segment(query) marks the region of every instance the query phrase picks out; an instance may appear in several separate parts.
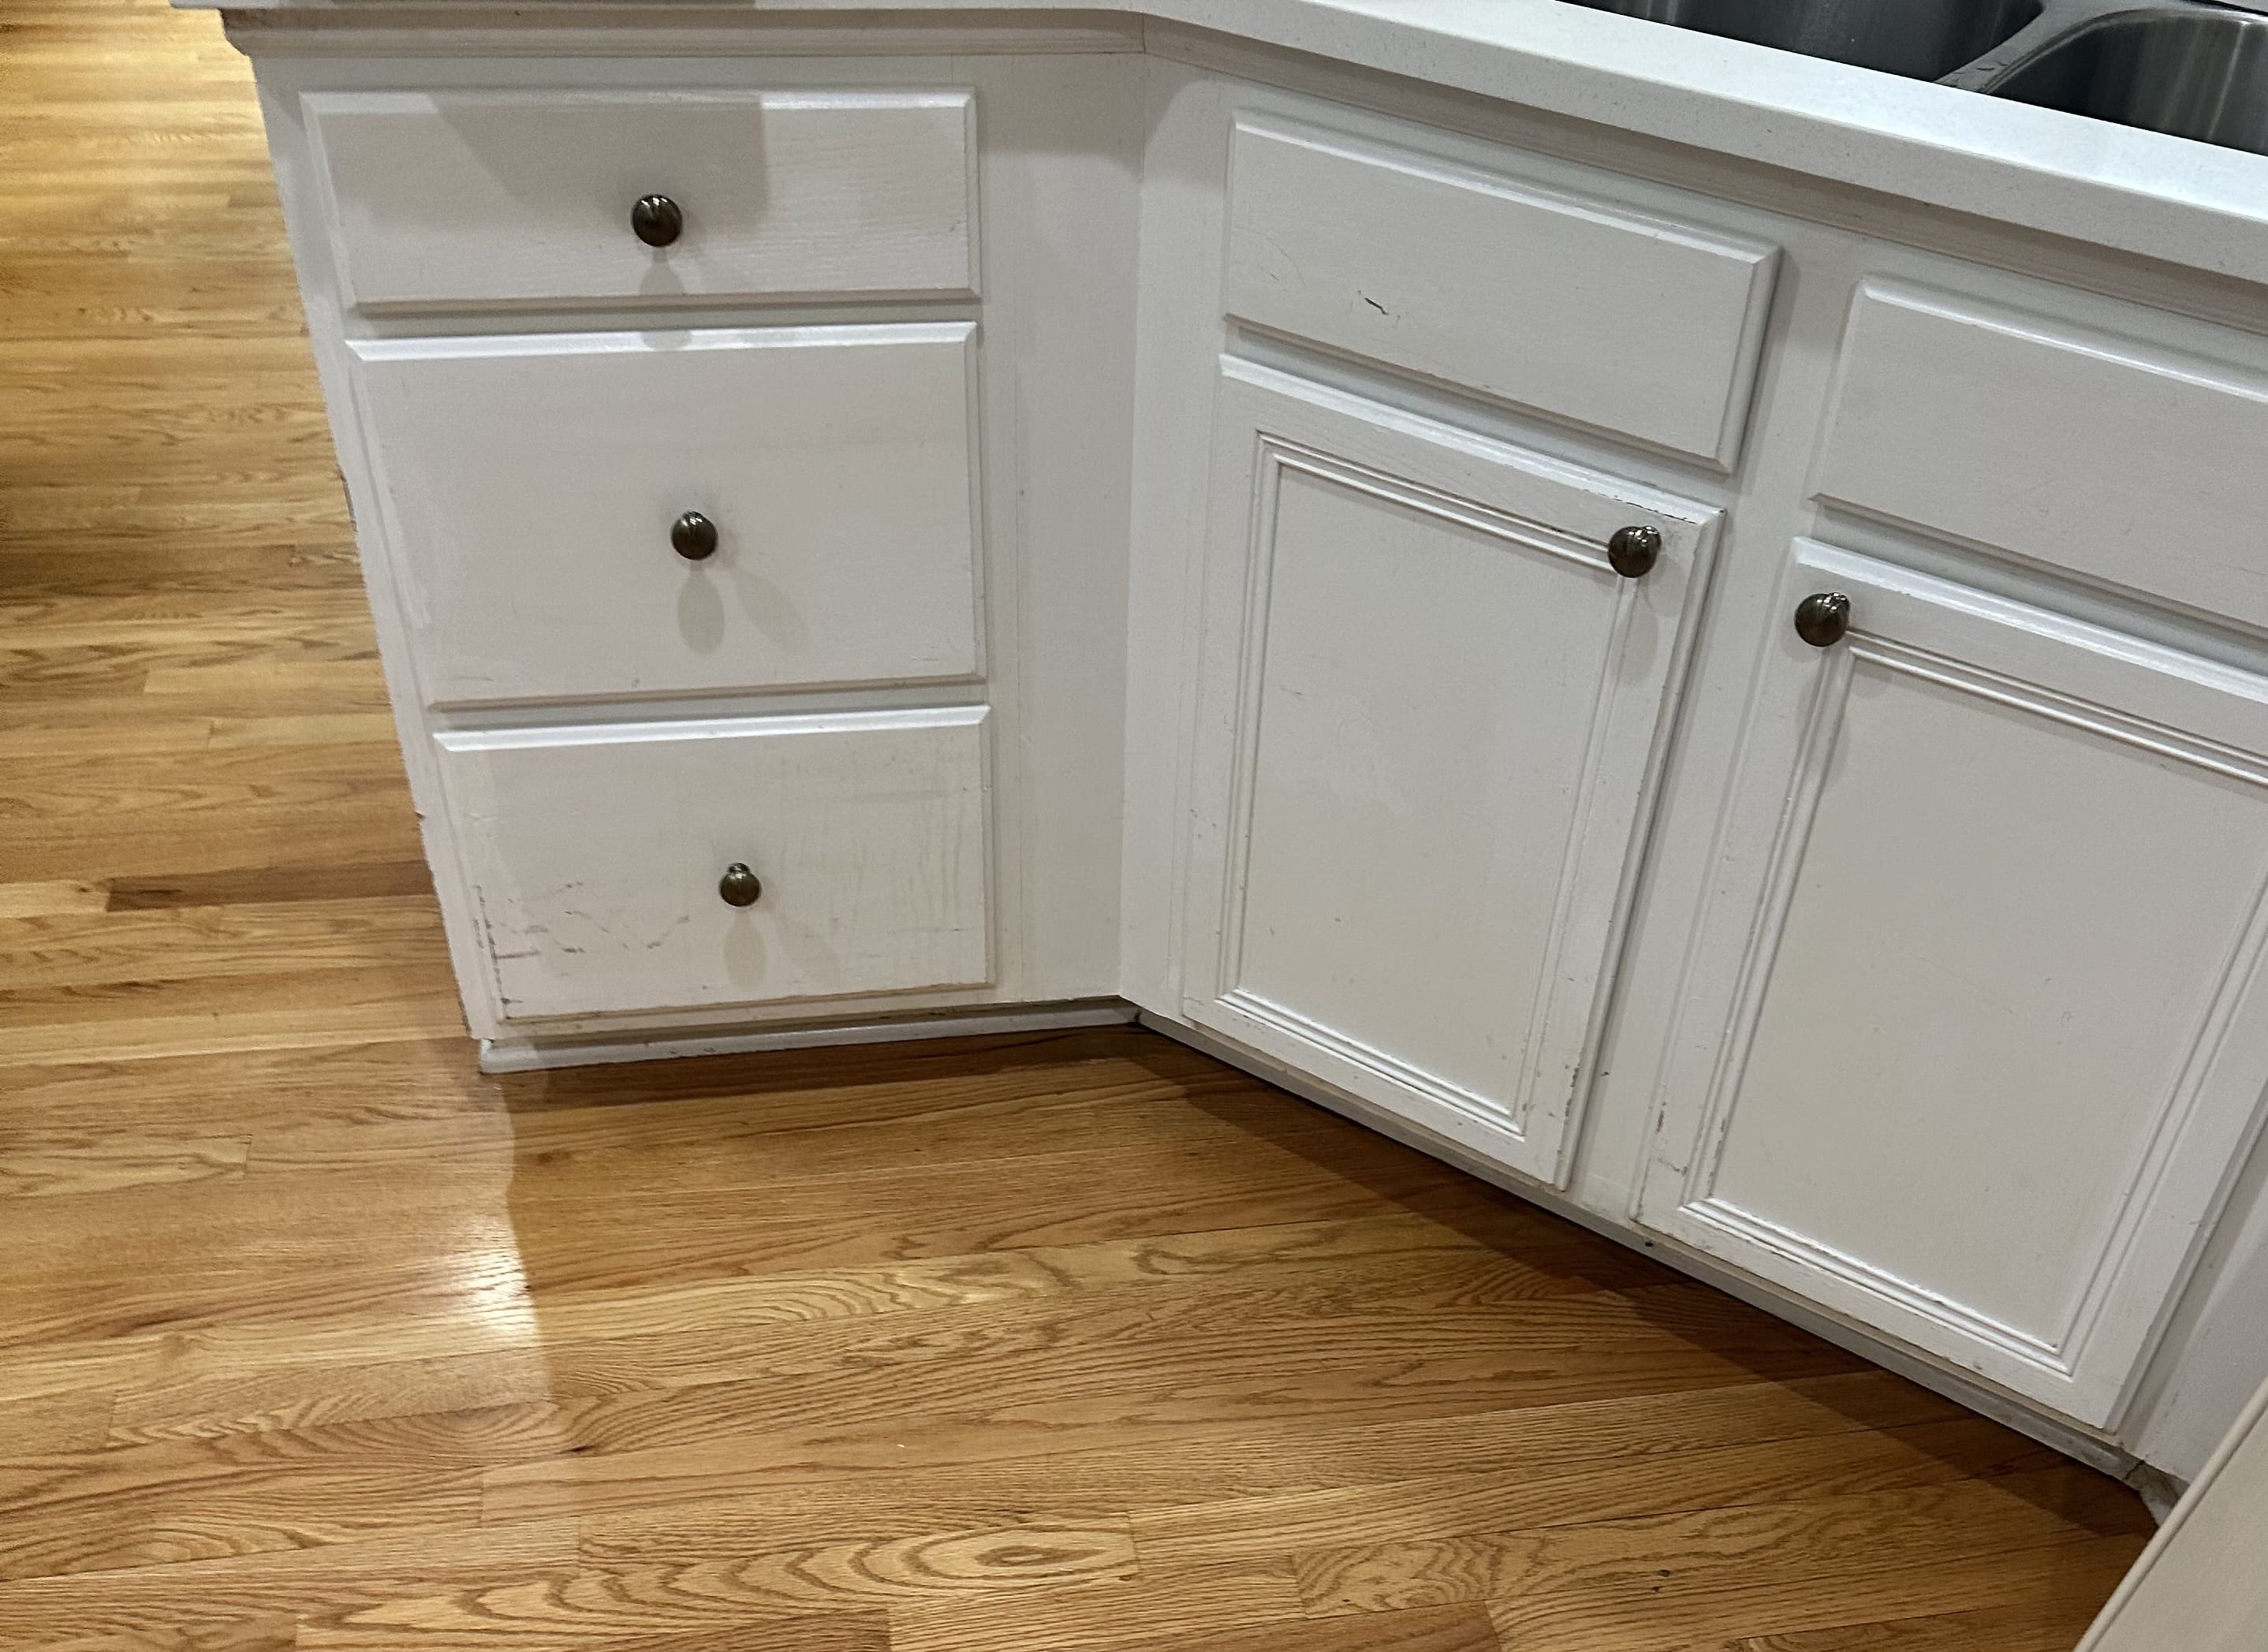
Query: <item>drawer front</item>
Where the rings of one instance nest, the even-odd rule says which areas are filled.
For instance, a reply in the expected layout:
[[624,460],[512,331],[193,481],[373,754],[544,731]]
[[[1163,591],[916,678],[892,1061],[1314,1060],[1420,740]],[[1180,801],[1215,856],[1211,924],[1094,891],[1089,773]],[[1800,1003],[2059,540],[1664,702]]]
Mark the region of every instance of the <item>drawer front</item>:
[[[969,402],[970,328],[948,325],[357,342],[361,384],[425,693],[437,703],[680,693],[966,677],[979,669]],[[715,527],[715,550],[696,561],[673,548],[673,527],[689,511]]]
[[2268,628],[2268,560],[2255,555],[2247,526],[2259,514],[2263,455],[2268,454],[2268,376],[1934,293],[1871,285],[1859,291],[1847,332],[1840,388],[1814,478],[1821,498],[2258,627]]
[[[973,292],[973,91],[916,91],[675,93],[328,92],[304,98],[311,136],[328,178],[334,247],[344,302],[366,308],[538,301],[602,303],[799,295]],[[633,203],[657,192],[678,203],[683,227],[674,244],[651,247],[631,231]]]
[[1285,130],[1246,122],[1233,134],[1226,303],[1234,317],[1673,452],[1729,466],[1737,453],[1770,298],[1775,249],[1562,195],[1411,153],[1389,153],[1336,135]]
[[[985,710],[967,708],[437,735],[446,797],[468,866],[501,1012],[507,1021],[773,1003],[981,985],[990,980]],[[734,863],[746,864],[762,885],[754,903],[737,907],[721,897],[720,877]]]

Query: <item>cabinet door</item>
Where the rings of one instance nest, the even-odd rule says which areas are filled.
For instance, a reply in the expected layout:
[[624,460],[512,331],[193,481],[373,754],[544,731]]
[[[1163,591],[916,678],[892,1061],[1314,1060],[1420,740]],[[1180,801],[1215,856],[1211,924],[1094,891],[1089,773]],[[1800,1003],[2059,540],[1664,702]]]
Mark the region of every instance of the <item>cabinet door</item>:
[[1715,891],[1694,954],[1638,1214],[1649,1226],[2093,1425],[2111,1420],[2248,1132],[2268,1073],[2268,997],[2259,981],[2268,837],[2268,679],[1840,550],[1804,543],[1780,592],[1788,614],[1809,593],[1844,592],[1852,606],[1845,639],[1815,648],[1781,624],[1755,693]]
[[[1263,370],[1232,364],[1219,392],[1185,982],[1187,1016],[1512,1169],[1557,1182],[1587,1080],[1656,760],[1705,573],[1714,515],[1651,492]],[[1643,577],[1620,578],[1609,564],[1607,542],[1624,527],[1660,535],[1657,563]]]

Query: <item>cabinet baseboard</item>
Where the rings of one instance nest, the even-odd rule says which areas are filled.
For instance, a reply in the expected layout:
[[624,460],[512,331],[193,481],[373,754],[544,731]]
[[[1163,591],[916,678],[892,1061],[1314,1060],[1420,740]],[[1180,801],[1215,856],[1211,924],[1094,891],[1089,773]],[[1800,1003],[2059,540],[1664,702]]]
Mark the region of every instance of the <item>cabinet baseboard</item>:
[[1046,1005],[891,1016],[850,1021],[836,1020],[723,1032],[705,1031],[677,1036],[644,1033],[614,1041],[602,1037],[482,1040],[479,1066],[483,1073],[501,1073],[668,1058],[1125,1024],[1137,1019],[1135,1008],[1119,999],[1091,999]]

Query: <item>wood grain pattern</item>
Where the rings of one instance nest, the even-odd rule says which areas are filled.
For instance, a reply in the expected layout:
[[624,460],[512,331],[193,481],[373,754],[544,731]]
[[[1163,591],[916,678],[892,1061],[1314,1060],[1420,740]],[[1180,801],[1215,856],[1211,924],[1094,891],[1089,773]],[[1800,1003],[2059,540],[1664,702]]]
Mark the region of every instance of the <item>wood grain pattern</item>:
[[18,0],[0,58],[0,1652],[276,1652],[315,1647],[586,1652],[1933,1652],[2067,1647],[2139,1546],[2146,1522],[2124,1489],[1676,1274],[1169,1044],[1116,1029],[482,1078],[463,1036],[390,727],[247,77],[208,14],[171,15],[158,0]]

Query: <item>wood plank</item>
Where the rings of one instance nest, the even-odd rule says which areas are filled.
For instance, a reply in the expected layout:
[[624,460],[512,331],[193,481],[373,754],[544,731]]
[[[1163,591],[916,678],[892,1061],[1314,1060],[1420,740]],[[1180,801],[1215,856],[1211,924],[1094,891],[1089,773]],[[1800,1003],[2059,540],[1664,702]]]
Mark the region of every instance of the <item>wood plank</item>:
[[1970,1648],[1990,1648],[1992,1652],[2071,1652],[2095,1616],[2088,1597],[2066,1591],[2051,1599],[1845,1626],[1750,1635],[1726,1643],[1721,1652],[1970,1652]]
[[64,1195],[167,1183],[240,1177],[249,1149],[247,1137],[166,1138],[145,1136],[76,1134],[55,1132],[11,1132],[0,1140],[0,1198]]
[[[385,862],[329,862],[242,868],[168,877],[128,877],[110,881],[106,910],[116,911],[306,902],[364,901],[384,897],[430,896],[433,889],[431,873],[421,859]],[[239,727],[256,730],[261,725],[254,721]]]
[[1148,1643],[1157,1648],[1211,1646],[1229,1633],[1299,1634],[1301,1647],[1317,1626],[1304,1619],[1287,1565],[1281,1558],[1161,1571],[1145,1567],[1138,1579],[1111,1584],[893,1607],[891,1652],[1009,1652]]
[[[1185,1329],[1161,1328],[1145,1300],[1012,1313],[991,1308],[957,1310],[936,1331],[921,1336],[892,1321],[878,1328],[821,1326],[706,1355],[698,1375],[714,1382],[733,1369],[746,1380],[731,1403],[744,1428],[761,1436],[906,1415],[954,1413],[1036,1434],[1070,1427],[1151,1427],[1241,1416],[1424,1416],[1565,1401],[1611,1388],[1624,1394],[1729,1384],[1767,1373],[1790,1378],[1852,1368],[1847,1356],[1753,1316],[1727,1316],[1714,1332],[1699,1328],[1696,1297],[1680,1316],[1675,1298],[1639,1308],[1614,1294],[1528,1304],[1521,1314],[1427,1316],[1277,1311],[1232,1296],[1183,1309]],[[641,1505],[674,1496],[718,1495],[728,1474],[747,1471],[736,1453],[706,1443],[593,1455],[500,1470],[490,1479],[488,1509],[492,1519]],[[573,1381],[598,1389],[657,1375],[653,1367],[585,1368]],[[614,1403],[615,1413],[655,1403],[637,1394]],[[1663,1327],[1656,1316],[1686,1318],[1690,1335]],[[1529,1321],[1550,1310],[1556,1331]],[[627,1344],[610,1357],[635,1357]]]
[[445,1543],[422,1531],[353,1543],[0,1582],[0,1652],[23,1652],[71,1637],[149,1635],[174,1632],[210,1632],[249,1619],[278,1616],[303,1622],[313,1614],[346,1615],[451,1590],[466,1598],[515,1587],[539,1590],[563,1586],[575,1576],[575,1526],[570,1520],[453,1533]]
[[2141,1540],[2151,1528],[2146,1514],[2114,1483],[2068,1464],[1994,1480],[1969,1479],[1815,1499],[1793,1499],[1749,1506],[1719,1506],[1703,1494],[1687,1509],[1583,1523],[1547,1525],[1308,1550],[1294,1558],[1303,1599],[1315,1615],[1396,1610],[1462,1601],[1530,1602],[1586,1589],[1658,1586],[1653,1580],[1731,1573],[1756,1589],[1831,1574],[1841,1579],[1887,1572],[1919,1575],[1966,1556],[2057,1547],[2102,1536]]
[[563,1588],[531,1589],[515,1585],[432,1595],[302,1619],[298,1643],[303,1648],[397,1647],[409,1641],[423,1648],[490,1648],[532,1636],[663,1634],[748,1624],[781,1624],[838,1611],[870,1616],[897,1604],[961,1598],[988,1602],[1024,1590],[1084,1593],[1087,1585],[1126,1579],[1134,1571],[1133,1547],[1120,1526],[1048,1524],[784,1548],[733,1561],[584,1568]]
[[[1408,1480],[1413,1474],[1495,1473],[1544,1477],[1580,1464],[1647,1460],[1720,1446],[1889,1428],[1963,1416],[1947,1402],[1878,1371],[1511,1410],[1463,1411],[1388,1422],[1242,1414],[1220,1421],[1146,1426],[1110,1421],[1041,1431],[967,1415],[901,1415],[865,1429],[831,1420],[813,1430],[769,1433],[759,1442],[731,1431],[730,1395],[721,1395],[708,1442],[720,1471],[684,1488],[714,1486],[711,1501],[674,1497],[659,1508],[585,1518],[585,1544],[637,1555],[681,1542],[701,1542],[712,1520],[733,1525],[749,1500],[768,1500],[815,1483],[839,1483],[853,1493],[870,1477],[921,1482],[919,1494],[1041,1493],[1136,1505],[1191,1502]],[[677,1434],[637,1437],[648,1449],[701,1443],[698,1422],[668,1412],[653,1420]],[[596,1436],[587,1410],[573,1420],[578,1455],[600,1455],[630,1442]]]
[[[1590,1464],[1564,1475],[1460,1473],[1374,1486],[1304,1493],[1136,1512],[1133,1529],[1145,1558],[1170,1563],[1233,1558],[1262,1545],[1270,1552],[1445,1540],[1470,1535],[1626,1519],[1698,1507],[1730,1507],[1954,1482],[1967,1483],[2051,1469],[2063,1461],[2055,1453],[1984,1419],[1966,1418],[1903,1429],[1738,1445],[1616,1465]],[[1318,1560],[1302,1576],[1325,1577],[1329,1565]]]
[[0,1461],[0,1578],[32,1578],[345,1543],[400,1529],[476,1525],[479,1508],[478,1471],[216,1462],[159,1446],[48,1458]]
[[1491,1603],[1489,1611],[1506,1648],[1540,1648],[1553,1652],[1690,1652],[1757,1634],[1793,1634],[1902,1615],[2011,1605],[2020,1612],[2057,1619],[2088,1613],[2105,1598],[2143,1546],[2139,1535],[2120,1535],[2008,1551],[1984,1551],[1918,1565],[1872,1569],[1820,1567],[1789,1576],[1753,1576],[1736,1567],[1708,1572],[1673,1566],[1667,1579],[1659,1575],[1569,1589],[1546,1590]]
[[96,1388],[0,1399],[0,1438],[12,1450],[43,1453],[91,1449],[102,1444],[113,1405],[110,1395]]
[[1477,1608],[1451,1607],[1366,1615],[1359,1619],[1233,1624],[1208,1633],[1197,1641],[1179,1634],[1092,1642],[1097,1652],[1196,1652],[1200,1646],[1207,1652],[1498,1652],[1504,1646],[1487,1611]]

